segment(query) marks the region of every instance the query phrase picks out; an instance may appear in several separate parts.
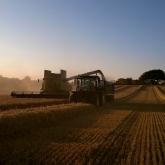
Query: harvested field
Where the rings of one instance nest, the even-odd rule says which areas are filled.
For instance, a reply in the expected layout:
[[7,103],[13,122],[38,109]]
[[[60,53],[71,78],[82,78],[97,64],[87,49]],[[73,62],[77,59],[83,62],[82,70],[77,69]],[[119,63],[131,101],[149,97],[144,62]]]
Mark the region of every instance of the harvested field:
[[65,99],[53,99],[47,98],[49,99],[45,98],[14,98],[10,96],[4,95],[0,95],[0,110],[4,110],[16,108],[21,108],[36,107],[40,106],[53,105],[58,104],[67,103],[67,100]]
[[144,86],[138,85],[129,85],[125,86],[125,84],[123,88],[119,87],[123,90],[118,90],[114,92],[116,92],[115,95],[115,99],[118,100],[120,99],[121,100],[125,99],[135,94],[136,92],[137,94],[137,90],[138,91]]
[[115,85],[115,92],[117,92],[121,91],[130,87],[130,85]]
[[158,86],[157,89],[158,87],[160,91],[161,89],[162,93],[164,93],[165,95],[165,86]]
[[62,165],[69,164],[91,164],[134,165],[165,165],[165,102],[163,93],[157,86],[145,86],[133,88],[132,91],[125,89],[123,90],[124,94],[118,94],[122,97],[118,97],[115,104],[102,106],[101,108],[86,104],[70,104],[49,106],[41,108],[28,108],[26,111],[19,109],[0,112],[0,164],[58,164]]

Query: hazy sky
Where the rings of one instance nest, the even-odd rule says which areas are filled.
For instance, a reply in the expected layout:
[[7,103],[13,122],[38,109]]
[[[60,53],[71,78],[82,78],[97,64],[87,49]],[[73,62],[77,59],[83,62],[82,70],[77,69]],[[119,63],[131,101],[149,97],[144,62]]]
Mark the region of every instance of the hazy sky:
[[116,79],[120,77],[130,77],[137,78],[145,71],[152,69],[165,69],[165,0],[0,0],[0,75],[12,77],[23,77],[27,74],[33,78],[39,78],[43,76],[43,69],[49,69],[57,73],[61,69],[66,69],[69,75],[71,75],[97,69],[102,69],[106,76]]

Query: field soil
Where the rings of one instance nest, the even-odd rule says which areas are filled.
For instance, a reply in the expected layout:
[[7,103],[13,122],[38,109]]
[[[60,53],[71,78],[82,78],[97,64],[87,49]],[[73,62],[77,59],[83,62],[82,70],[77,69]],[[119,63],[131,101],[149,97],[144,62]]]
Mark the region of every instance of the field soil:
[[62,165],[71,164],[91,164],[95,165],[99,164],[122,165],[165,165],[165,95],[159,87],[155,86],[130,86],[124,87],[120,86],[118,90],[116,89],[115,103],[106,105],[102,107],[98,107],[87,104],[63,104],[44,107],[20,109],[12,109],[0,112],[0,164],[58,164]]

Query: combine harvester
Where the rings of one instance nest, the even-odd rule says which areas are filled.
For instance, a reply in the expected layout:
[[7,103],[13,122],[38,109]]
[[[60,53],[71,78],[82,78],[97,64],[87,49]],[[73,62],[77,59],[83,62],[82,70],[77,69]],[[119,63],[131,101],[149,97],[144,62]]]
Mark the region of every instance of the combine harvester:
[[110,102],[114,101],[114,84],[110,83],[111,82],[106,81],[105,77],[101,70],[97,70],[74,76],[67,78],[66,77],[66,71],[62,70],[60,74],[51,73],[51,71],[45,70],[44,75],[43,83],[42,84],[42,88],[40,92],[31,92],[21,91],[23,92],[13,91],[10,95],[14,97],[25,98],[59,98],[68,99],[69,97],[69,102],[85,102],[97,105],[97,106],[101,106],[102,105],[106,102]]
[[68,83],[66,81],[66,71],[64,70],[60,70],[62,71],[58,74],[50,72],[52,71],[46,70],[44,72],[44,76],[42,84],[42,87],[40,91],[13,91],[11,92],[11,96],[21,98],[68,98],[69,96],[68,87]]

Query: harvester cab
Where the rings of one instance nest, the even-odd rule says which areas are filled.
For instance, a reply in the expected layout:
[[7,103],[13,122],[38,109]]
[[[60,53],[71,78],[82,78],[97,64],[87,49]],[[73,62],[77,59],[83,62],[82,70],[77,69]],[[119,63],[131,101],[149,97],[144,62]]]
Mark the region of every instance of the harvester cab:
[[100,80],[99,76],[77,76],[79,77],[75,78],[72,88],[72,91],[93,91],[99,89],[104,88],[104,82]]
[[[113,90],[109,90],[111,98],[112,99],[109,99],[107,88],[108,83],[107,85],[105,78],[103,74],[100,70],[96,70],[96,71],[89,72],[79,75],[68,78],[67,80],[73,80],[73,82],[69,97],[69,101],[72,102],[85,102],[94,104],[98,106],[100,106],[102,105],[108,100],[113,100],[114,94],[113,85],[111,85],[111,89]],[[97,75],[94,75],[95,74]]]

